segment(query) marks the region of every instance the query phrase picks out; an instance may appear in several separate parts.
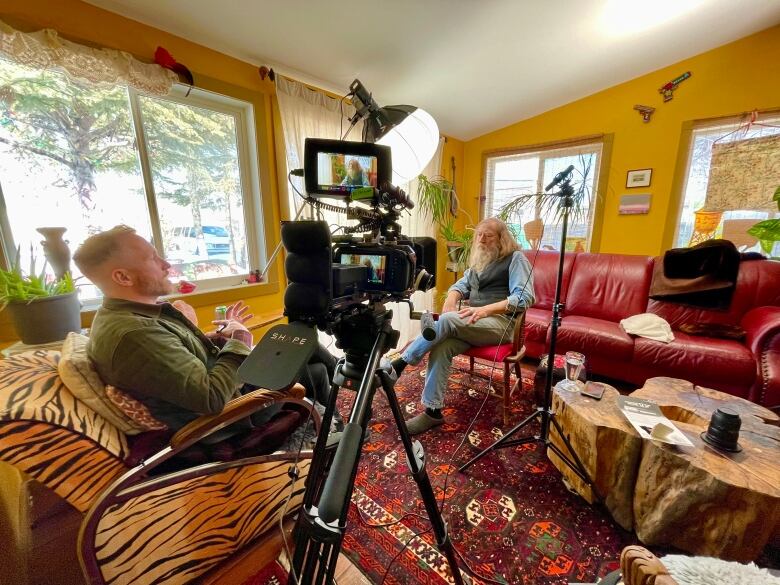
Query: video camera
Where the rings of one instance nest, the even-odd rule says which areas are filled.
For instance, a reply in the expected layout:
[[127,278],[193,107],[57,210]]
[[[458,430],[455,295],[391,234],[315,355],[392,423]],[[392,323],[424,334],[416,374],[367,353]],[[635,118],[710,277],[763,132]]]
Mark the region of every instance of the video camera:
[[[346,235],[337,237],[334,246],[327,223],[312,221],[292,221],[282,223],[282,241],[288,253],[284,265],[289,283],[285,295],[285,313],[290,319],[309,322],[325,328],[336,312],[365,301],[406,300],[417,290],[426,291],[433,287],[436,264],[436,239],[427,237],[411,238],[401,235],[398,220],[402,212],[415,206],[402,190],[390,184],[388,180],[392,173],[390,147],[366,143],[306,138],[304,158],[304,175],[308,202],[315,208],[343,213],[358,221],[358,225],[343,227]],[[342,200],[344,207],[323,202],[327,197]],[[360,232],[364,234],[360,240],[353,235]]]

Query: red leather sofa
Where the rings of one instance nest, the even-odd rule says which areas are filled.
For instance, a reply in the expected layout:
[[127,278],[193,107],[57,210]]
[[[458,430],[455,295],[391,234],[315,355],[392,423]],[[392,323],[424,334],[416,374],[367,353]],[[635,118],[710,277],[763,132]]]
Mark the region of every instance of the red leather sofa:
[[[767,260],[741,262],[737,285],[728,311],[694,308],[674,303],[651,300],[648,296],[654,264],[663,258],[614,254],[566,253],[561,299],[565,304],[557,341],[556,354],[574,350],[586,355],[592,373],[640,385],[648,378],[656,376],[675,377],[745,398],[770,408],[780,407],[780,262]],[[557,251],[525,251],[533,267],[536,303],[526,314],[526,353],[534,358],[547,353],[559,258]],[[670,323],[676,339],[668,344],[626,334],[619,326],[620,319],[644,312],[656,313]],[[743,341],[689,335],[678,330],[680,326],[689,323],[715,323],[741,326],[747,333]]]

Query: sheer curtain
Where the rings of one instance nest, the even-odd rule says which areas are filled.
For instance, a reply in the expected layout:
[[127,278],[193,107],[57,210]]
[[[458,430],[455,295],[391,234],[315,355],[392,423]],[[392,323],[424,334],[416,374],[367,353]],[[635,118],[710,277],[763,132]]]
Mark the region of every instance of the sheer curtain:
[[[301,168],[303,164],[304,145],[306,137],[340,139],[349,126],[349,119],[355,112],[354,108],[344,100],[339,100],[287,77],[277,75],[276,82],[277,94],[286,150],[287,170]],[[419,332],[419,321],[411,320],[408,305],[404,303],[388,303],[387,308],[393,311],[392,327],[400,331],[399,350]],[[433,223],[422,218],[418,210],[402,214],[401,223],[403,234],[410,236],[437,236]],[[416,310],[434,309],[435,289],[426,293],[418,292],[411,297]],[[435,155],[422,173],[430,177],[440,174],[443,138]],[[288,199],[291,219],[300,209],[302,202],[285,180],[285,185],[288,189]],[[324,211],[323,218],[332,225],[346,225],[348,220],[344,216]],[[334,355],[340,355],[331,338],[321,333],[321,340]],[[415,180],[405,185],[400,185],[412,198],[416,198],[417,184]],[[362,121],[349,134],[346,139],[359,141],[362,133]],[[302,178],[292,177],[294,184],[303,193],[304,187]],[[312,217],[309,210],[304,210],[302,217]]]

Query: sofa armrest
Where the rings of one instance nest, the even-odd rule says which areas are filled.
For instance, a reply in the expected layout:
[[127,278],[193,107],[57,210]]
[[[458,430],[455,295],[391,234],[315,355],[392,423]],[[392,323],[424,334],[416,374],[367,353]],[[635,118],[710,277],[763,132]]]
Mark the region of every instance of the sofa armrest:
[[302,405],[311,411],[316,431],[319,432],[320,416],[310,403],[305,403],[302,399],[305,393],[303,386],[296,384],[285,391],[273,391],[265,389],[258,389],[228,402],[220,413],[213,415],[205,415],[201,416],[176,432],[170,441],[170,446],[174,452],[180,452],[211,434],[272,404],[283,403],[294,403]]
[[757,358],[758,357],[768,337],[780,333],[780,307],[768,306],[751,309],[742,317],[741,326],[746,332],[746,337],[745,344]]
[[771,409],[777,409],[780,405],[780,362],[777,358],[780,353],[780,307],[769,306],[755,308],[747,312],[740,323],[746,332],[746,345],[753,354],[757,362],[757,378],[749,396],[750,400]]

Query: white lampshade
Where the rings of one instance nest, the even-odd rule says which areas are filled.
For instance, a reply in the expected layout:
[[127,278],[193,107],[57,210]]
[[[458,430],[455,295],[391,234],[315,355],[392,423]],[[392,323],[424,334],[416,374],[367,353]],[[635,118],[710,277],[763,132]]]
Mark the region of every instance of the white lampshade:
[[376,142],[380,144],[390,146],[392,154],[393,184],[402,185],[416,178],[430,161],[438,148],[439,140],[438,126],[432,116],[420,108],[417,108]]

